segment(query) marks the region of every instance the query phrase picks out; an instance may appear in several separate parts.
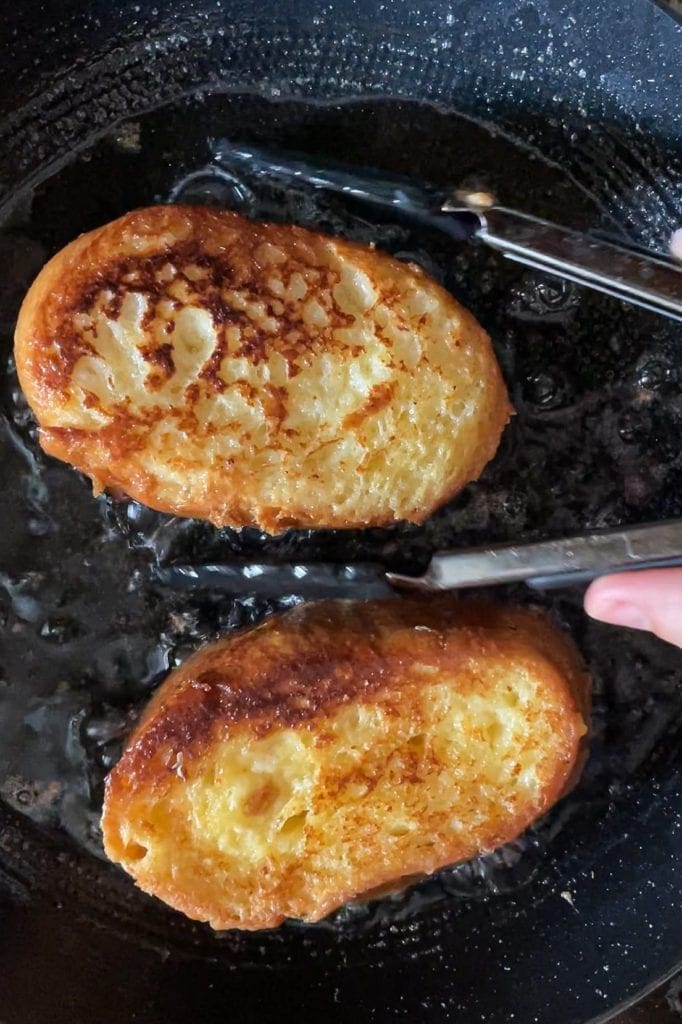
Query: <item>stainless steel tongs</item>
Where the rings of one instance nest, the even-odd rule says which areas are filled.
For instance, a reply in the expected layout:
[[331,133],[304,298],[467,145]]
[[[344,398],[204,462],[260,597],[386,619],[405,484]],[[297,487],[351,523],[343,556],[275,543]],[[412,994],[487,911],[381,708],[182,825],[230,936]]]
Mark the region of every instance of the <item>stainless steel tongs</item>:
[[349,167],[295,154],[274,152],[244,144],[224,144],[219,154],[221,167],[244,176],[275,181],[293,186],[300,184],[341,194],[379,207],[388,208],[460,239],[475,238],[503,253],[506,258],[572,281],[677,320],[682,320],[682,267],[665,254],[653,252],[624,242],[608,241],[563,227],[499,205],[489,193],[463,192],[449,193],[445,190],[372,171],[358,173]]
[[682,565],[682,519],[654,524],[595,532],[569,538],[522,545],[498,545],[434,554],[424,574],[415,577],[386,571],[380,565],[364,564],[344,566],[327,563],[286,564],[213,564],[157,566],[152,569],[153,578],[160,584],[183,590],[207,589],[245,596],[269,596],[294,595],[311,598],[336,597],[372,598],[392,595],[397,587],[430,591],[451,590],[519,582],[542,589],[582,583],[607,573]]
[[443,211],[455,214],[472,213],[479,219],[474,235],[488,245],[502,252],[506,258],[602,292],[677,320],[682,320],[682,267],[666,256],[635,247],[603,240],[497,205],[493,197],[474,193],[458,193],[441,207]]

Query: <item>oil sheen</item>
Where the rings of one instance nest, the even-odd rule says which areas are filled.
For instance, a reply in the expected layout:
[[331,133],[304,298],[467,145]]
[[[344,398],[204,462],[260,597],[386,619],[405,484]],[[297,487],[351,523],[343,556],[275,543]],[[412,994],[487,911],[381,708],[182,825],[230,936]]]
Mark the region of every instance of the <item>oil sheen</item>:
[[[492,251],[307,185],[274,183],[263,166],[232,165],[230,143],[237,139],[304,152],[314,167],[316,155],[412,175],[427,182],[490,189],[505,203],[577,228],[606,227],[593,201],[556,168],[482,126],[424,105],[380,100],[324,105],[231,95],[201,96],[158,110],[101,135],[60,168],[46,168],[40,183],[13,196],[0,229],[0,462],[0,803],[97,858],[103,857],[99,827],[103,782],[139,712],[164,675],[198,645],[296,603],[296,594],[274,599],[167,592],[151,581],[153,565],[213,561],[376,561],[405,572],[424,565],[431,551],[487,542],[524,541],[682,514],[680,358],[673,327],[660,318],[508,263]],[[43,262],[73,237],[135,207],[168,200],[216,204],[259,219],[290,222],[376,246],[421,266],[470,308],[491,335],[517,411],[496,458],[480,479],[423,525],[360,532],[298,531],[272,539],[249,528],[240,533],[153,512],[131,501],[93,498],[88,482],[68,467],[42,455],[35,426],[17,383],[12,356],[12,328],[23,295]],[[491,899],[560,873],[574,852],[561,827],[577,814],[595,822],[648,765],[672,765],[679,752],[678,722],[682,711],[679,659],[673,649],[643,634],[613,630],[584,618],[579,588],[541,596],[519,587],[498,592],[498,598],[543,606],[574,635],[590,666],[596,691],[590,759],[577,791],[516,842],[376,903],[344,908],[317,929],[379,926],[408,919],[427,905],[460,899]]]

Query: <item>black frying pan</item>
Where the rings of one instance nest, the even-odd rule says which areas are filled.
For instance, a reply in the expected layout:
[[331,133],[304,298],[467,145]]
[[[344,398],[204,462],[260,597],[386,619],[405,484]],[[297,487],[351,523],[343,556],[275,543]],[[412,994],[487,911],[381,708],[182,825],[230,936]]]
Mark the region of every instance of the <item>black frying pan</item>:
[[[645,0],[583,4],[544,0],[377,4],[374,0],[172,3],[51,2],[40,5],[0,4],[0,323],[3,369],[0,385],[0,640],[0,1020],[5,1024],[222,1021],[473,1021],[566,1024],[598,1019],[675,969],[682,957],[680,720],[682,663],[678,651],[650,637],[587,622],[576,589],[535,601],[571,630],[591,663],[596,691],[591,758],[578,790],[517,842],[381,903],[347,908],[317,927],[287,925],[274,933],[214,935],[142,895],[102,857],[97,825],[102,782],[137,712],[170,665],[215,633],[257,620],[286,602],[161,593],[151,581],[151,564],[252,558],[380,562],[398,571],[413,568],[434,548],[544,536],[682,515],[680,329],[656,316],[506,264],[496,255],[304,190],[287,192],[264,180],[231,179],[220,140],[238,138],[410,174],[439,183],[486,185],[506,204],[576,227],[597,229],[659,247],[681,219],[680,30],[670,16]],[[79,475],[41,455],[11,362],[11,333],[20,298],[44,259],[73,236],[138,205],[171,197],[225,204],[259,217],[292,221],[367,241],[422,264],[471,307],[493,336],[518,412],[496,460],[484,477],[422,527],[347,533],[294,532],[276,540],[170,519],[129,503],[93,499]],[[532,600],[520,587],[505,594],[512,601]]]

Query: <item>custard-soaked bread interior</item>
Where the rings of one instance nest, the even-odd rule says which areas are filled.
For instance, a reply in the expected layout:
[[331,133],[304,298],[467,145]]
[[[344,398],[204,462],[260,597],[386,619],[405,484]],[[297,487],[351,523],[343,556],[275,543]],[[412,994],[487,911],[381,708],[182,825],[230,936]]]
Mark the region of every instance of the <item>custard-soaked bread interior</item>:
[[204,647],[170,675],[160,688],[107,782],[103,819],[105,850],[148,892],[217,929],[273,927],[289,917],[315,921],[349,899],[407,877],[427,873],[513,839],[560,796],[576,776],[588,715],[589,685],[574,644],[540,616],[528,611],[462,605],[449,598],[368,602],[333,601],[300,607],[263,625]]
[[48,263],[29,290],[18,321],[15,350],[21,385],[37,418],[43,448],[91,477],[96,488],[127,494],[155,509],[237,527],[254,524],[273,533],[292,526],[357,527],[406,519],[418,522],[477,476],[495,452],[510,410],[505,387],[487,335],[471,315],[422,271],[366,247],[288,226],[257,224],[225,210],[160,205],[137,211],[75,240]]

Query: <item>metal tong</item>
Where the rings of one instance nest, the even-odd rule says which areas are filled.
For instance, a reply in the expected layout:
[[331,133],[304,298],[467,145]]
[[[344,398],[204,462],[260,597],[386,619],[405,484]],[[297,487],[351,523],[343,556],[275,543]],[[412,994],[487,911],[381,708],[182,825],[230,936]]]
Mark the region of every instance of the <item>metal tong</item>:
[[582,583],[607,573],[682,565],[682,523],[682,519],[621,529],[599,531],[569,538],[522,545],[495,545],[457,551],[435,553],[423,575],[414,576],[385,571],[382,566],[369,563],[346,566],[323,563],[293,564],[226,564],[154,566],[152,570],[153,580],[162,585],[184,590],[214,590],[242,596],[267,596],[294,595],[311,598],[336,597],[374,598],[393,595],[396,589],[416,589],[424,591],[441,591],[522,582],[532,587],[545,589]]
[[295,186],[300,184],[341,194],[378,207],[388,208],[460,239],[475,238],[503,253],[506,258],[602,292],[682,322],[682,267],[670,257],[623,242],[609,241],[569,229],[497,204],[493,195],[477,192],[451,192],[403,178],[386,176],[374,171],[359,173],[349,167],[295,154],[277,152],[242,144],[224,143],[218,154],[221,167],[240,174]]
[[475,193],[458,193],[456,197],[442,206],[442,210],[453,214],[474,213],[480,221],[474,236],[512,260],[574,282],[682,322],[682,268],[670,258],[642,249],[598,239],[498,205],[492,196],[485,196],[488,205],[478,205],[483,197]]

